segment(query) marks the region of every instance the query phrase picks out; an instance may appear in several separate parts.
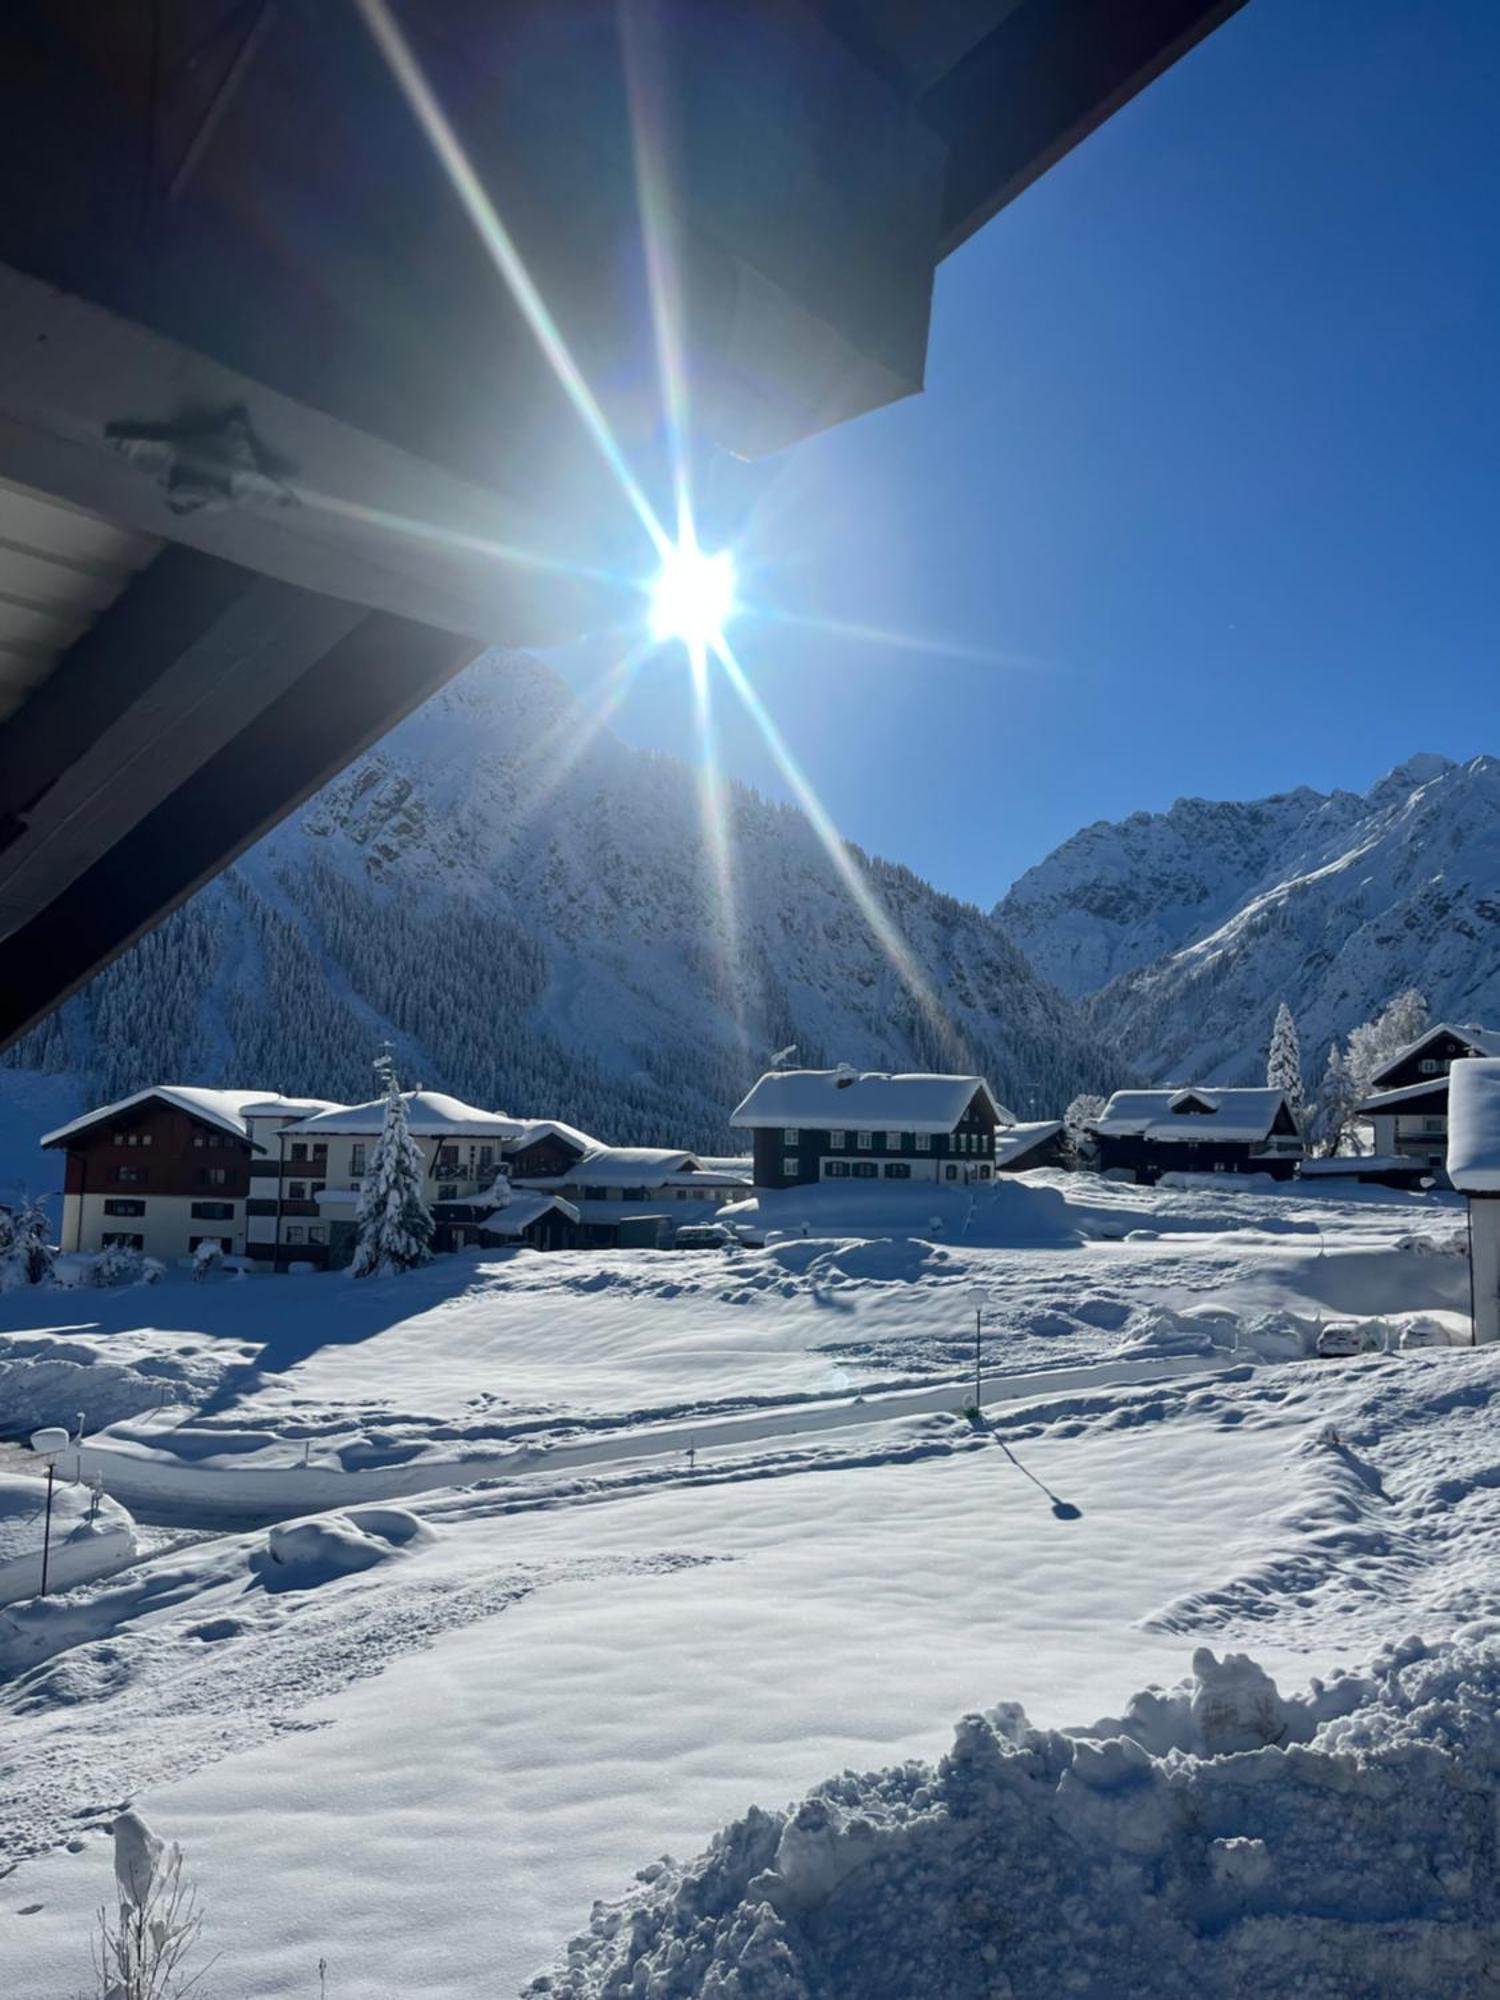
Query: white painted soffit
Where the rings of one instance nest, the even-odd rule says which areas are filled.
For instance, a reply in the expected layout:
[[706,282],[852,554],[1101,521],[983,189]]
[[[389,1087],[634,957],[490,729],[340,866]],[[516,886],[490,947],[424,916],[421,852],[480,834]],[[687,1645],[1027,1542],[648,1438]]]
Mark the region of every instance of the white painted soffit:
[[50,673],[60,657],[118,597],[134,574],[151,560],[162,544],[151,536],[118,527],[102,517],[0,477],[0,723],[10,717]]

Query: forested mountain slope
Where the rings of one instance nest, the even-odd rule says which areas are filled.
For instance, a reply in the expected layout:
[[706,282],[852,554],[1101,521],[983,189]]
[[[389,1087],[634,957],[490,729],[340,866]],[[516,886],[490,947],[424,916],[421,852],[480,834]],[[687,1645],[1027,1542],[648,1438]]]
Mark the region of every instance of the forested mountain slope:
[[732,923],[706,859],[697,776],[685,766],[598,732],[551,669],[523,655],[485,657],[10,1053],[12,1064],[82,1074],[102,1097],[164,1079],[251,1084],[344,1098],[369,1095],[372,1053],[389,1036],[405,1077],[511,1113],[559,1116],[612,1139],[729,1145],[727,1114],[772,1051],[795,1042],[801,1060],[878,1067],[975,1066],[1019,1112],[1060,1110],[1072,1093],[1110,1080],[1074,1008],[1040,980],[991,917],[942,895],[904,868],[872,860],[869,875],[938,997],[944,1024],[925,1017],[889,965],[802,814],[736,785],[725,789],[738,921]]

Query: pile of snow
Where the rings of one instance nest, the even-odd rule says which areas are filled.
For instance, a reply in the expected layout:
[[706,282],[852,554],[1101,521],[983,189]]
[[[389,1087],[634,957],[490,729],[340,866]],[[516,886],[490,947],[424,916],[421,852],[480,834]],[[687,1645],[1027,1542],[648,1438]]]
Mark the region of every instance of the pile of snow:
[[[64,1478],[54,1481],[48,1578],[49,1590],[62,1591],[117,1570],[134,1559],[137,1549],[134,1523],[128,1511],[105,1495],[95,1504],[89,1487]],[[0,1606],[35,1596],[40,1587],[47,1487],[44,1478],[0,1473]]]
[[789,1812],[750,1811],[690,1864],[654,1863],[622,1905],[596,1905],[589,1930],[569,1946],[565,1968],[536,1978],[527,1994],[565,2000],[648,1993],[652,2000],[906,2000],[919,1992],[959,2000],[1052,2000],[1065,1992],[1158,1999],[1296,1992],[1301,1997],[1441,1993],[1449,2000],[1492,1995],[1500,1978],[1500,1897],[1492,1859],[1500,1776],[1500,1629],[1491,1622],[1434,1649],[1415,1639],[1385,1651],[1370,1669],[1285,1698],[1253,1659],[1198,1651],[1186,1685],[1135,1697],[1125,1716],[1076,1733],[1034,1729],[1014,1704],[964,1719],[944,1760],[827,1781]]
[[341,1576],[368,1569],[433,1538],[433,1530],[404,1509],[388,1506],[365,1506],[277,1524],[268,1531],[265,1561],[259,1565],[262,1580],[268,1588],[311,1588]]

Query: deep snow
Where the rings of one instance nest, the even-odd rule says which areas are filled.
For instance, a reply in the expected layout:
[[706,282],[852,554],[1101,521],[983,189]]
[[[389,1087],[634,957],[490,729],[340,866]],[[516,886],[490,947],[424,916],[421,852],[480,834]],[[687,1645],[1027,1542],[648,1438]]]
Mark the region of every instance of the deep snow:
[[[1,1791],[14,1800],[0,1891],[0,1963],[25,2000],[69,2000],[86,1975],[88,1919],[107,1888],[107,1824],[127,1799],[186,1850],[207,1908],[220,2000],[314,1992],[320,1954],[339,2000],[516,1992],[655,1853],[693,1854],[755,1804],[772,1816],[835,1772],[940,1758],[959,1716],[1020,1702],[1044,1733],[1128,1710],[1153,1766],[1185,1755],[1180,1705],[1131,1698],[1180,1681],[1198,1648],[1251,1652],[1287,1691],[1371,1660],[1410,1631],[1434,1648],[1499,1616],[1491,1450],[1500,1368],[1490,1350],[1395,1353],[1335,1364],[1303,1359],[1322,1314],[1436,1315],[1455,1333],[1464,1296],[1460,1205],[1375,1191],[1137,1190],[1041,1174],[930,1227],[931,1211],[769,1203],[764,1251],[449,1259],[401,1280],[167,1281],[131,1294],[44,1294],[1,1300],[0,1385],[27,1383],[28,1412],[72,1415],[95,1370],[119,1439],[210,1478],[257,1457],[284,1487],[291,1524],[168,1542],[121,1576],[0,1619]],[[1149,1778],[1161,1847],[1116,1880],[1087,1841],[1073,1876],[1039,1836],[1032,1906],[1098,1952],[1152,1870],[1171,1891],[1157,1912],[1165,1968],[1204,1969],[1180,1934],[1185,1895],[1291,1896],[1317,1829],[1298,1764],[1191,1852],[1171,1831],[1201,1782],[1172,1768]],[[354,1496],[311,1522],[295,1495],[345,1470],[475,1478],[474,1454],[489,1457],[480,1483],[378,1501]],[[952,1872],[931,1800],[893,1838],[907,1889]],[[976,1287],[984,1309],[985,1369],[1014,1392],[968,1423]],[[1486,1917],[1455,1893],[1453,1991],[1464,1994]],[[1057,1766],[1025,1796],[1045,1831],[1080,1752],[1025,1752]],[[1083,1786],[1080,1813],[1128,1818],[1123,1784]],[[922,1895],[912,1902],[911,1943],[952,1930]],[[1012,1960],[979,1961],[1024,1994],[1025,1954],[1008,1931]],[[815,1899],[794,1918],[796,1951],[824,1920]],[[1254,1933],[1298,1943],[1278,1904]],[[666,1911],[680,1872],[640,1890]],[[1202,1779],[1217,1812],[1232,1773]],[[880,1901],[854,1876],[841,1896]],[[586,1948],[580,1981],[608,1963]]]

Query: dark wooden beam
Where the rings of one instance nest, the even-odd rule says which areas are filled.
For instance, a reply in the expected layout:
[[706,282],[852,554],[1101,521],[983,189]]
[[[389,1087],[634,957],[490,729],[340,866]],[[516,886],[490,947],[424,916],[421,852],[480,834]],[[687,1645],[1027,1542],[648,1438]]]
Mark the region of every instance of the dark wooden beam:
[[939,255],[945,257],[1134,96],[1241,7],[1245,0],[1023,0],[922,99],[923,113],[949,146],[949,166],[940,231]]
[[41,911],[0,945],[0,1048],[23,1033],[222,869],[481,651],[479,641],[379,613],[366,614],[295,682]]

